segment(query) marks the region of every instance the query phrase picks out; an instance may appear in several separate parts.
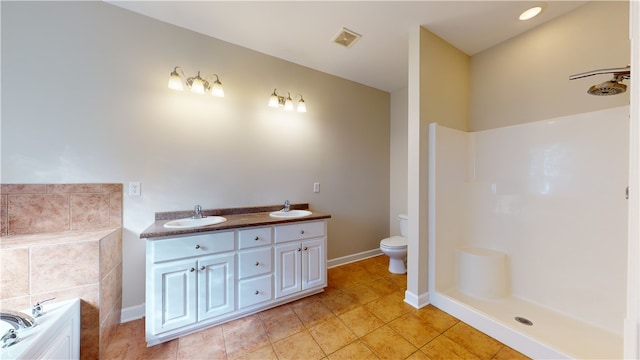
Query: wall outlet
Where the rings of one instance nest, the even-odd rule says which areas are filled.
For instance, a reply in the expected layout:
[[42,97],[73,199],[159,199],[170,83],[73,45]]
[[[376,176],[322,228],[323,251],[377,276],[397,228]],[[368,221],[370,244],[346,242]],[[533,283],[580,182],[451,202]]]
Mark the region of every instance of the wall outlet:
[[320,183],[318,182],[314,182],[313,185],[313,192],[315,193],[319,193],[320,191]]
[[141,183],[139,182],[129,182],[129,196],[141,196]]

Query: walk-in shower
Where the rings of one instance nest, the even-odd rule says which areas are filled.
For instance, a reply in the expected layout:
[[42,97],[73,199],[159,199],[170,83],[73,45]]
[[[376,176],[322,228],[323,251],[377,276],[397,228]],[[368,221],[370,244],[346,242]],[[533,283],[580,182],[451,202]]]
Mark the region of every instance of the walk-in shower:
[[495,129],[469,133],[431,124],[429,130],[429,292],[431,303],[490,335],[533,358],[623,358],[623,325],[626,309],[627,201],[625,195],[628,179],[629,106],[615,108]]
[[591,86],[586,92],[593,95],[603,96],[614,95],[624,93],[628,87],[621,81],[630,79],[630,66],[622,68],[616,68],[595,70],[579,74],[571,75],[568,79],[573,80],[594,75],[607,74],[613,74],[613,79]]

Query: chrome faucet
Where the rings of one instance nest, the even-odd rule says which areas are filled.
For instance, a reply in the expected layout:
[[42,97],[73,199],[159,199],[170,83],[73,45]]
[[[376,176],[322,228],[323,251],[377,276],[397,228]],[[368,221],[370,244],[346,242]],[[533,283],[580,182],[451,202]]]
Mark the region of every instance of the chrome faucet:
[[24,313],[16,311],[4,310],[0,312],[0,320],[4,321],[8,323],[13,326],[15,330],[23,329],[28,328],[35,326],[35,321],[33,317]]
[[18,337],[15,329],[11,328],[0,338],[1,343],[2,341],[2,346],[0,347],[5,348],[11,346],[19,341]]
[[283,209],[280,210],[283,212],[289,212],[290,210],[290,204],[289,200],[287,200],[284,202],[284,206]]
[[40,301],[33,305],[32,310],[32,315],[35,319],[43,314],[43,309],[42,304],[56,299],[55,297]]
[[194,214],[192,217],[192,219],[200,219],[204,217],[206,217],[201,214],[202,209],[200,205],[195,205],[194,210]]

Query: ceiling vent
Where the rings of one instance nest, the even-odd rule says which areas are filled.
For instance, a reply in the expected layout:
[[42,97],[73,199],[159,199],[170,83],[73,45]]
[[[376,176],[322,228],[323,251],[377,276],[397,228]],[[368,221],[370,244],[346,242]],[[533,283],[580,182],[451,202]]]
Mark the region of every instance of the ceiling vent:
[[333,39],[333,42],[348,48],[352,46],[361,36],[361,35],[354,32],[345,28],[342,28]]

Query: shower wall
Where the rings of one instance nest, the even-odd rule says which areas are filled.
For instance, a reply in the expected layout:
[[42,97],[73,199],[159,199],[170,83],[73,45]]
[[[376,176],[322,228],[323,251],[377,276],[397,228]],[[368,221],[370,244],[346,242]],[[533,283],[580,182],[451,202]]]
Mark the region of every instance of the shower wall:
[[461,246],[481,247],[505,252],[509,256],[511,295],[621,335],[625,311],[626,283],[627,203],[624,192],[628,182],[628,138],[629,106],[616,108],[496,129],[468,133],[436,126],[435,209],[435,291],[445,291],[454,287],[456,269],[455,248]]

